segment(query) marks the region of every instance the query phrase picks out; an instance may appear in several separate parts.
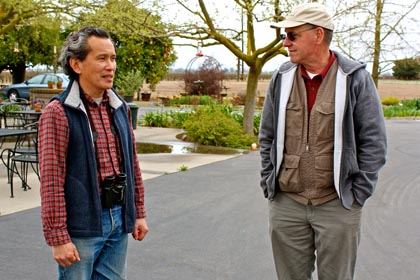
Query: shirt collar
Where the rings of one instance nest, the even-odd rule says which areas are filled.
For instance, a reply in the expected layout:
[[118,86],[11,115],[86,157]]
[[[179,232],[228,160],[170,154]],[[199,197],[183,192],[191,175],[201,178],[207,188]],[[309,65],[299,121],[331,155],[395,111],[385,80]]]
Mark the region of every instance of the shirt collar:
[[[89,106],[97,106],[101,105],[99,104],[89,95],[85,93],[81,87],[80,86],[81,94],[85,95],[84,96],[86,101],[88,102]],[[102,98],[101,104],[106,103],[109,101],[109,97],[107,91],[104,91]]]
[[[80,93],[81,89],[79,84],[76,80],[72,80],[69,85],[67,90],[69,95],[65,98],[64,103],[65,104],[72,107],[77,108],[81,106],[82,102]],[[106,90],[103,97],[103,101],[108,102],[113,109],[116,109],[123,105],[124,103],[113,89],[110,89]],[[93,98],[92,101],[93,103]]]
[[[317,75],[314,77],[321,76],[321,80],[323,80],[328,72],[331,66],[334,62],[336,58],[335,54],[334,53],[330,51],[330,59],[326,67]],[[300,68],[301,75],[305,78],[310,79],[311,79],[307,73],[307,72],[304,66],[301,63]]]

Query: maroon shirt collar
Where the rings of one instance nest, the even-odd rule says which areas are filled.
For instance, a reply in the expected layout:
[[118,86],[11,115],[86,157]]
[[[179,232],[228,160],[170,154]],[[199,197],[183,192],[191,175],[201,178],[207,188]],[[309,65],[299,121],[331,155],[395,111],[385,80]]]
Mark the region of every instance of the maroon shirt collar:
[[[334,53],[330,51],[330,58],[329,62],[326,67],[322,70],[323,71],[316,76],[321,76],[321,80],[323,80],[328,72],[331,66],[334,62],[336,58],[335,54]],[[300,66],[300,70],[301,74],[304,78],[311,79],[308,74],[305,67],[301,64]]]

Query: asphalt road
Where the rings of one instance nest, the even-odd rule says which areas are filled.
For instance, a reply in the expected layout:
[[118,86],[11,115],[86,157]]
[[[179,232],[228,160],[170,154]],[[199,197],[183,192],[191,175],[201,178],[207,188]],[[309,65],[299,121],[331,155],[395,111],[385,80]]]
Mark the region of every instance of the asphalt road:
[[375,195],[368,202],[364,211],[361,246],[357,269],[357,280],[394,280],[398,279],[411,280],[420,280],[420,172],[420,121],[406,120],[387,120],[388,144],[388,157],[387,164],[381,172]]
[[[146,181],[146,195],[150,233],[143,242],[129,241],[128,279],[166,280],[170,279],[183,280],[275,280],[275,275],[268,237],[266,203],[259,189],[259,156],[257,152],[152,179]],[[356,279],[361,280],[420,280],[420,245],[420,219],[418,203],[420,199],[420,122],[411,120],[387,120],[389,142],[388,163],[382,171],[375,195],[367,203],[364,209],[361,246],[357,266]],[[39,220],[39,207],[15,214],[0,216],[0,279],[14,280],[35,279],[56,279],[56,269],[48,247],[44,243]]]

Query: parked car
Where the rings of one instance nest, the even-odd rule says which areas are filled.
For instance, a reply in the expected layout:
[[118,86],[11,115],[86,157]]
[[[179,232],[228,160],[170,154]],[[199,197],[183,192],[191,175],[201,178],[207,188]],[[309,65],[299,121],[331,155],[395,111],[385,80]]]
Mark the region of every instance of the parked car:
[[48,88],[48,82],[51,81],[56,84],[58,81],[62,81],[62,88],[65,89],[69,82],[69,77],[62,73],[52,74],[54,73],[46,73],[44,74],[40,74],[33,77],[27,80],[22,83],[13,84],[5,87],[0,90],[0,93],[4,96],[10,99],[17,98],[23,98],[29,100],[30,96],[30,89],[37,88]]

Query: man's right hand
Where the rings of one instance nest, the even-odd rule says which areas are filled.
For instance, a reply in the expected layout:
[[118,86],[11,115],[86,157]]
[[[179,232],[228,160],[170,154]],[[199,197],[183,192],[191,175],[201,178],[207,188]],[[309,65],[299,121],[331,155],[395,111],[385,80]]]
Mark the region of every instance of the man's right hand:
[[81,261],[76,247],[73,243],[68,243],[66,244],[52,246],[52,251],[53,257],[58,264],[65,267],[69,266],[73,263],[77,261]]

